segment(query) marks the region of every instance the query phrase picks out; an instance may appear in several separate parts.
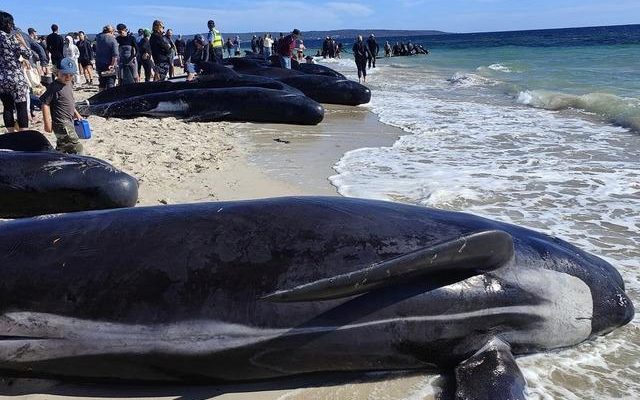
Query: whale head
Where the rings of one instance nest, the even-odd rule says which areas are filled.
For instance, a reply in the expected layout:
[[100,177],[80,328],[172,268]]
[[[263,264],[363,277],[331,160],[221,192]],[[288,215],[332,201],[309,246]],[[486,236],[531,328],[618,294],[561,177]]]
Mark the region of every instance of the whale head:
[[600,258],[582,251],[559,239],[553,238],[552,243],[547,240],[540,240],[539,252],[544,248],[544,257],[547,261],[545,268],[568,274],[579,279],[589,287],[591,293],[593,308],[591,319],[591,337],[604,335],[630,322],[634,316],[634,305],[626,294],[623,280],[619,272],[611,264]]

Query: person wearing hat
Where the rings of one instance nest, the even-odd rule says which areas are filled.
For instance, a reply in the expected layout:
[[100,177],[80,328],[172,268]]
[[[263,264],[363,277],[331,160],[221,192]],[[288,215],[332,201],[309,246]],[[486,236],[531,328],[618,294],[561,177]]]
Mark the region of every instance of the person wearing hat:
[[207,38],[210,49],[209,53],[210,61],[216,63],[222,63],[223,57],[223,49],[224,41],[220,31],[216,28],[214,20],[209,20],[207,24],[208,28],[208,36]]
[[281,68],[291,69],[291,60],[295,46],[296,41],[301,34],[298,29],[293,29],[293,31],[288,35],[279,40],[278,45],[278,52],[281,58]]
[[207,45],[203,36],[199,34],[195,35],[193,40],[189,41],[186,46],[185,57],[185,72],[187,72],[187,76],[186,80],[189,81],[193,80],[195,73],[199,71],[201,64],[209,61],[209,52],[210,46]]
[[368,68],[372,68],[371,67],[375,68],[376,56],[378,55],[379,51],[379,46],[377,42],[373,33],[372,33],[368,39],[367,40],[367,46],[370,54],[370,58],[368,60]]
[[81,116],[75,107],[75,101],[72,88],[74,77],[78,72],[77,64],[71,58],[64,58],[60,61],[57,73],[57,79],[48,86],[45,92],[40,98],[43,116],[44,130],[49,133],[53,131],[57,140],[56,150],[71,154],[82,154],[82,147],[74,127],[74,120],[82,120]]

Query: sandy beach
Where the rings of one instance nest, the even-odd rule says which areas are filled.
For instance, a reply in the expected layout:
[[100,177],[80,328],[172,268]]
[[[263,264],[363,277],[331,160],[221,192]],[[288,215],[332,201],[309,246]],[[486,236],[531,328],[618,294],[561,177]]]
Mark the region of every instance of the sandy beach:
[[[111,162],[115,166],[136,177],[140,185],[138,205],[151,205],[209,201],[246,199],[290,195],[338,195],[327,178],[334,173],[332,167],[346,151],[362,147],[390,145],[402,134],[400,130],[380,123],[366,107],[353,107],[326,105],[325,120],[317,126],[218,122],[214,123],[189,123],[173,118],[108,119],[92,116],[88,118],[93,132],[92,139],[82,141],[86,154]],[[76,100],[83,100],[95,93],[97,89],[82,87],[75,92]],[[39,114],[31,128],[44,132]],[[48,134],[49,141],[56,143],[53,134]]]

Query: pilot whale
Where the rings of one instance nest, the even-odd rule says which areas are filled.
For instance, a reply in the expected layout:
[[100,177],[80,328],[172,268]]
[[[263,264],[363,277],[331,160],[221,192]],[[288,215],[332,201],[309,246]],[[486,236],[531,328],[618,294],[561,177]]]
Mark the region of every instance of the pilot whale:
[[230,87],[226,88],[214,88],[188,89],[165,92],[157,92],[115,100],[111,102],[92,104],[76,104],[78,111],[83,115],[95,115],[103,117],[134,118],[142,116],[157,117],[174,117],[192,121],[210,122],[215,121],[243,121],[314,125],[320,123],[324,116],[324,108],[313,100],[298,92],[257,87]]
[[212,382],[255,380],[326,371],[418,370],[452,372],[456,378],[456,396],[460,399],[522,399],[525,381],[515,361],[515,356],[569,347],[627,324],[635,314],[619,272],[608,263],[561,240],[531,230],[467,214],[380,201],[331,197],[293,197],[231,202],[220,202],[83,212],[0,224],[0,369],[4,375],[92,380]]
[[134,206],[138,198],[138,183],[135,178],[117,169],[105,161],[92,157],[59,153],[54,150],[44,135],[37,131],[27,131],[0,135],[0,218],[16,218],[55,213]]

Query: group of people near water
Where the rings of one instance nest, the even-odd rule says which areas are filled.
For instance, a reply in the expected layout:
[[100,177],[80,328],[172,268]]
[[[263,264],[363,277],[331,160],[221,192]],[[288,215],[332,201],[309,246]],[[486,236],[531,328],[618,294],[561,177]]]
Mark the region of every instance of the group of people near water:
[[429,51],[422,46],[418,44],[414,44],[410,41],[406,44],[403,42],[396,42],[392,47],[387,40],[384,45],[385,57],[398,56],[406,56],[422,54],[429,54]]

